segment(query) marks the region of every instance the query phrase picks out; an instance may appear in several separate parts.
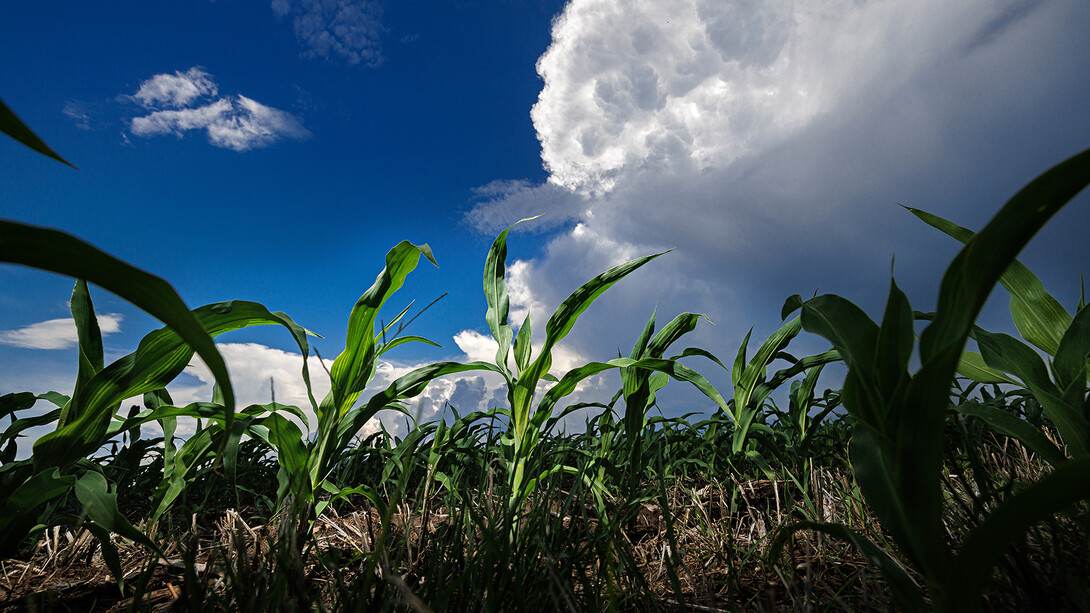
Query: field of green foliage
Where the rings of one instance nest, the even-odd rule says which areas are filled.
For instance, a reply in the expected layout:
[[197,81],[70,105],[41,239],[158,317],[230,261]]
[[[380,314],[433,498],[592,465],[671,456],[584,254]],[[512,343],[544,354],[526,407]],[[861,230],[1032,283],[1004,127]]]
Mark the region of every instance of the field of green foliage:
[[[693,312],[649,320],[629,355],[551,375],[552,352],[602,293],[658,256],[652,254],[607,270],[572,292],[545,324],[544,347],[531,351],[531,321],[510,322],[506,277],[507,230],[497,237],[485,258],[483,284],[487,324],[499,347],[494,362],[441,362],[417,368],[383,389],[368,389],[381,356],[401,345],[429,340],[405,334],[409,311],[379,315],[430,248],[403,242],[391,248],[379,275],[351,309],[345,348],[327,372],[300,371],[305,383],[327,376],[332,391],[306,408],[274,403],[239,407],[213,337],[249,326],[281,325],[307,357],[309,331],[284,314],[244,300],[188,308],[169,284],[62,232],[0,219],[0,260],[72,276],[71,312],[78,330],[79,364],[71,395],[38,390],[0,395],[0,520],[0,594],[3,610],[324,610],[499,611],[698,610],[1090,610],[1090,360],[1090,313],[1082,297],[1071,315],[1015,257],[1052,215],[1090,184],[1090,150],[1051,168],[1020,191],[977,233],[917,209],[914,216],[965,245],[943,275],[936,312],[916,312],[893,280],[880,322],[840,295],[786,298],[780,328],[760,343],[747,335],[729,360],[683,343],[703,318]],[[359,432],[379,410],[402,410],[437,377],[469,371],[489,371],[506,381],[507,405],[415,426],[403,437]],[[88,283],[106,289],[160,319],[166,326],[146,335],[134,352],[106,365]],[[177,407],[165,389],[197,353],[217,377],[213,398]],[[656,394],[666,385],[694,386],[716,411],[668,419],[656,410]],[[976,327],[977,316],[997,283],[1007,292],[1017,338]],[[612,397],[572,404],[571,395],[582,380],[615,369],[623,384]],[[39,152],[63,161],[0,103],[0,129]],[[797,357],[788,346],[801,333],[825,338],[829,351]],[[825,389],[819,375],[830,362],[847,367],[840,389]],[[18,459],[21,432],[47,426],[27,459]],[[582,433],[556,427],[578,409],[591,409]],[[704,376],[721,368],[730,374],[732,390],[717,390]],[[178,419],[196,419],[196,434],[177,438]],[[26,416],[39,399],[55,405],[54,411]],[[142,407],[124,407],[123,400],[143,396]],[[140,432],[155,423],[163,437]]]

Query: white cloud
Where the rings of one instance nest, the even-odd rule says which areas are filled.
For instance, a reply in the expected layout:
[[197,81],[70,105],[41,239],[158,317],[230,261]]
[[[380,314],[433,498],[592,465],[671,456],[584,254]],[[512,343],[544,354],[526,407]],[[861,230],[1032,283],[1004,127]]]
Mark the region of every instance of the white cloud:
[[177,108],[189,106],[193,101],[199,98],[217,96],[218,88],[211,76],[200,67],[193,67],[185,72],[177,71],[172,75],[164,73],[156,75],[149,79],[142,82],[138,90],[132,97],[147,108],[158,108],[163,106]]
[[784,141],[824,114],[896,86],[924,66],[953,60],[959,46],[1012,3],[976,0],[954,3],[903,1],[844,2],[840,0],[752,0],[728,3],[717,0],[668,0],[634,3],[611,0],[574,0],[554,23],[552,44],[537,64],[545,85],[531,114],[543,148],[542,157],[553,183],[589,193],[608,191],[629,171],[646,166],[678,172],[720,167]]
[[[226,362],[230,378],[236,397],[236,404],[240,408],[255,404],[266,404],[272,401],[274,393],[277,403],[297,406],[307,412],[312,427],[316,422],[301,373],[302,365],[302,355],[254,343],[217,343],[217,347]],[[210,399],[214,378],[199,356],[195,356],[185,371],[199,381],[200,385],[186,385],[184,382],[170,387],[175,403],[181,405]],[[316,401],[320,402],[330,388],[328,378],[318,358],[312,355],[308,360],[313,393]],[[326,360],[325,368],[332,367],[332,361]]]
[[303,57],[342,61],[350,65],[378,66],[383,60],[381,39],[386,30],[382,23],[382,10],[379,2],[370,0],[272,0],[271,8],[278,17],[291,17],[296,37],[305,48]]
[[73,100],[66,103],[61,112],[70,120],[74,122],[79,129],[87,131],[91,130],[91,118],[88,106],[82,102]]
[[[0,343],[17,347],[37,349],[66,349],[78,344],[77,328],[74,320],[70,318],[61,318],[35,323],[19,329],[0,331]],[[97,317],[101,335],[105,335],[118,332],[123,318],[120,314],[99,314]]]
[[153,112],[149,115],[132,119],[130,127],[133,134],[139,136],[151,136],[172,134],[181,137],[186,130],[205,129],[214,124],[230,120],[226,118],[233,108],[231,101],[227,99],[220,99],[213,103],[201,107],[176,110],[165,110]]
[[543,213],[567,221],[539,258],[526,262],[523,276],[538,301],[555,305],[575,281],[586,280],[622,259],[677,248],[616,285],[585,313],[571,341],[576,348],[630,346],[656,303],[661,318],[686,310],[706,312],[718,326],[698,337],[717,353],[729,355],[754,321],[762,323],[755,335],[777,324],[782,299],[793,292],[834,291],[873,306],[888,288],[889,258],[896,251],[899,281],[920,307],[919,290],[933,292],[946,260],[947,239],[909,217],[893,203],[902,201],[978,227],[1024,182],[1085,145],[1090,88],[1080,75],[1090,68],[1090,49],[1079,45],[1079,32],[1090,26],[1090,6],[1076,2],[870,0],[720,1],[708,0],[572,0],[553,24],[552,43],[537,65],[545,84],[532,111],[548,183],[496,182],[479,190],[467,221],[487,234],[527,214]]
[[[254,343],[217,343],[217,347],[224,358],[236,396],[236,404],[240,408],[254,404],[268,404],[274,390],[277,403],[298,406],[307,414],[312,429],[317,423],[301,374],[302,359],[300,354],[281,350]],[[424,392],[407,403],[407,408],[414,418],[424,421],[436,419],[455,389],[462,376],[434,381]],[[195,356],[185,371],[197,379],[198,385],[188,384],[182,379],[169,386],[174,402],[179,405],[210,400],[214,378],[199,357]],[[377,365],[375,377],[359,400],[363,403],[374,392],[384,389],[396,379],[423,364],[409,364],[381,361]],[[332,368],[333,360],[326,360],[324,369],[317,357],[311,356],[308,361],[313,394],[319,404],[331,388],[326,370]],[[388,411],[381,412],[366,425],[361,433],[365,436],[378,431],[380,421],[391,431],[402,431],[406,418],[398,413]]]
[[132,134],[144,137],[167,135],[183,136],[187,131],[202,130],[207,132],[209,142],[215,146],[241,152],[270,145],[283,138],[300,139],[308,138],[310,134],[295,117],[288,113],[262,104],[242,95],[219,98],[198,106],[190,106],[201,97],[216,96],[218,89],[209,75],[196,67],[184,73],[178,72],[174,75],[160,74],[145,82],[133,98],[139,100],[146,108],[155,109],[150,114],[132,119],[128,125]]

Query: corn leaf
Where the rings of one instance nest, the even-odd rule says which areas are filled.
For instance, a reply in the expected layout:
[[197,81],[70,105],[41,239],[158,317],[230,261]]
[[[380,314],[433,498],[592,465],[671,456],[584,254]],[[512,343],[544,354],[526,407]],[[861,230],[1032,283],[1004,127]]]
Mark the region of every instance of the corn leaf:
[[1087,361],[1090,350],[1090,310],[1084,307],[1077,312],[1061,339],[1053,363],[1053,371],[1057,385],[1067,404],[1074,404],[1080,401],[1086,388],[1088,366]]
[[420,254],[436,265],[434,257],[427,245],[418,246],[404,240],[388,252],[384,269],[380,272],[372,286],[362,296],[350,312],[345,349],[336,359],[331,370],[333,403],[338,416],[345,415],[373,375],[376,355],[375,336],[375,326],[379,310],[392,294],[402,287],[408,274],[416,268]]
[[507,250],[507,235],[514,226],[537,218],[537,216],[520,220],[500,233],[493,242],[486,257],[483,280],[484,293],[488,307],[485,316],[487,324],[498,345],[495,364],[510,378],[507,361],[513,338],[513,333],[508,321],[510,299],[505,279]]
[[48,504],[68,491],[76,482],[75,477],[69,475],[61,476],[59,469],[54,468],[34,475],[22,483],[5,498],[0,510],[0,556],[6,558],[11,557],[18,551],[19,545],[38,521],[39,516]]
[[212,339],[169,284],[161,279],[129,265],[68,234],[54,230],[4,220],[0,220],[0,261],[19,264],[86,280],[114,293],[161,320],[171,328],[202,357],[218,383],[224,388],[228,418],[234,413],[234,396],[223,359],[217,350]]
[[0,98],[0,131],[35,151],[60,162],[74,169],[79,169],[60,156],[23,123],[15,113]]
[[992,428],[998,432],[1017,439],[1052,465],[1056,466],[1067,461],[1067,456],[1039,429],[1006,410],[975,402],[969,401],[952,407],[958,412],[964,415],[977,417],[983,420]]
[[[1014,260],[999,278],[999,282],[1010,295],[1010,309],[1015,326],[1024,339],[1051,355],[1055,355],[1062,335],[1071,321],[1071,316],[1058,301],[1047,292],[1039,279],[1018,260]],[[965,244],[971,240],[975,233],[935,215],[914,208],[904,207],[910,212],[928,224]]]

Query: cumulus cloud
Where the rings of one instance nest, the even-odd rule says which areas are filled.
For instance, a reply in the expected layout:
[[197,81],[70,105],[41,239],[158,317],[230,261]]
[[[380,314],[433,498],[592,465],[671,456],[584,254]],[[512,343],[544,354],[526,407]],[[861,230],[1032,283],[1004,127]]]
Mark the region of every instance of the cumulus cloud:
[[164,73],[155,76],[141,83],[140,88],[132,97],[147,108],[171,107],[178,108],[189,106],[196,99],[205,97],[216,96],[218,92],[218,87],[209,74],[199,67],[192,67],[187,72],[176,71],[173,75]]
[[382,9],[379,2],[371,0],[272,0],[271,6],[274,13],[281,18],[290,17],[298,41],[304,46],[303,57],[314,59],[318,58],[334,61],[342,61],[350,65],[377,66],[383,62],[381,39],[386,30],[382,23]]
[[715,0],[668,0],[633,4],[611,0],[574,0],[554,23],[552,43],[536,66],[546,84],[531,114],[543,147],[542,157],[553,183],[595,194],[611,189],[626,171],[642,167],[679,171],[720,167],[785,140],[824,114],[836,111],[859,95],[872,96],[903,81],[924,66],[953,60],[961,45],[991,21],[1001,16],[1004,4],[982,0],[955,3],[892,1],[849,3],[830,0],[753,0],[726,3]]
[[147,137],[165,135],[173,135],[180,138],[188,131],[205,130],[211,145],[240,152],[268,146],[284,138],[302,140],[311,135],[292,114],[264,105],[241,94],[212,100],[218,93],[218,88],[210,75],[197,66],[185,72],[157,75],[142,83],[139,89],[131,98],[153,112],[147,115],[133,118],[129,123],[130,132],[136,136]]
[[914,297],[942,274],[948,240],[905,215],[894,203],[915,205],[978,228],[1011,193],[1039,172],[1085,146],[1090,88],[1079,75],[1090,68],[1090,53],[1077,43],[1082,29],[1090,26],[1090,7],[1076,2],[868,0],[782,0],[723,2],[711,0],[572,0],[553,24],[552,43],[536,65],[544,85],[531,113],[548,175],[547,183],[497,182],[478,190],[467,221],[487,234],[523,216],[544,212],[566,220],[539,258],[526,262],[523,275],[540,302],[555,305],[573,281],[587,279],[625,258],[677,248],[613,287],[585,314],[573,341],[578,348],[623,346],[633,340],[656,303],[662,316],[684,310],[707,312],[717,324],[713,350],[730,351],[756,320],[774,328],[782,301],[788,294],[831,290],[874,306],[888,286],[889,256],[898,254],[898,278]]
[[[77,328],[74,320],[70,318],[61,318],[35,323],[22,328],[11,330],[0,331],[0,344],[33,349],[66,349],[76,345],[78,341]],[[120,323],[123,318],[120,314],[99,314],[97,317],[101,335],[105,335],[120,332]]]

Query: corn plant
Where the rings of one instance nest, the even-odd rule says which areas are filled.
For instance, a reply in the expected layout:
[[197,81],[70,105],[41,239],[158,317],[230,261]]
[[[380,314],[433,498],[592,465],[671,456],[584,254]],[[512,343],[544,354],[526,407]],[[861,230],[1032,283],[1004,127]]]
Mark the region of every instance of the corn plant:
[[[624,277],[662,254],[641,257],[609,269],[581,286],[565,299],[548,320],[544,344],[534,359],[531,348],[531,325],[528,315],[516,334],[508,322],[510,306],[505,276],[508,227],[497,236],[486,257],[483,284],[487,307],[485,318],[497,346],[496,362],[440,362],[420,368],[400,378],[368,403],[368,410],[375,410],[421,393],[429,382],[443,375],[474,370],[493,372],[502,376],[506,384],[508,406],[496,411],[507,419],[507,431],[501,439],[502,457],[507,471],[509,491],[508,505],[509,517],[513,518],[518,507],[545,477],[560,473],[579,473],[571,466],[551,466],[533,476],[527,472],[542,432],[566,413],[555,414],[556,404],[575,391],[580,382],[608,370],[624,368],[658,371],[676,379],[690,382],[721,407],[726,407],[726,401],[700,374],[674,360],[659,357],[619,358],[605,362],[591,362],[571,370],[559,379],[550,374],[553,348],[569,333],[579,317],[603,293]],[[672,330],[655,342],[664,350],[678,333]],[[539,388],[545,381],[552,383],[534,408],[534,400]],[[695,323],[696,316],[681,317],[673,328],[683,329],[687,322]],[[511,536],[516,532],[512,523]]]
[[[626,452],[627,477],[625,489],[629,499],[633,499],[644,471],[646,456],[642,440],[648,410],[655,405],[656,393],[668,384],[669,376],[664,370],[652,370],[635,366],[628,366],[619,368],[622,381],[621,394],[626,405],[622,421]],[[630,358],[639,361],[646,358],[661,360],[669,347],[683,336],[695,329],[701,315],[690,313],[679,314],[656,334],[655,329],[655,314],[653,313],[633,348]],[[690,348],[669,360],[676,363],[677,359],[694,355],[702,355],[719,364],[718,358],[701,349]]]
[[[771,396],[775,390],[798,375],[805,373],[803,393],[811,392],[824,365],[841,360],[840,354],[834,349],[815,355],[798,358],[787,352],[788,344],[803,330],[800,317],[787,320],[787,311],[781,314],[785,322],[765,340],[751,358],[746,357],[752,329],[744,337],[730,370],[733,387],[733,397],[721,414],[730,420],[732,427],[730,434],[730,450],[732,456],[741,457],[758,465],[768,476],[773,474],[766,455],[774,456],[786,462],[779,444],[774,440],[775,434],[765,422],[779,413]],[[716,441],[724,434],[722,420],[708,421],[706,436]],[[807,406],[802,415],[794,415],[792,419],[805,422],[814,428],[825,414],[819,414],[814,421],[809,418]],[[768,367],[778,360],[786,361],[789,365],[768,376]],[[807,429],[799,433],[805,437]]]
[[[881,568],[900,607],[906,610],[977,611],[982,588],[1009,544],[1038,522],[1090,496],[1090,458],[1077,457],[1056,467],[1052,473],[994,506],[967,535],[958,551],[952,551],[946,539],[941,481],[945,416],[950,403],[951,387],[975,320],[991,290],[1021,250],[1050,217],[1090,183],[1090,149],[1059,164],[1027,185],[959,252],[943,276],[934,320],[919,335],[920,368],[913,376],[907,369],[914,346],[913,312],[905,295],[892,281],[883,321],[878,325],[853,303],[836,295],[823,295],[804,302],[797,296],[790,297],[786,310],[800,309],[803,328],[827,338],[842,355],[849,369],[842,392],[843,405],[857,424],[850,446],[852,467],[865,499],[924,582],[922,591],[886,551],[843,525],[801,522],[781,532],[770,549],[770,559],[777,560],[790,533],[802,529],[814,529],[848,539]],[[1079,356],[1076,364],[1082,368],[1087,353],[1085,345],[1072,353]]]
[[[307,522],[319,515],[330,502],[357,490],[330,481],[331,472],[350,450],[357,433],[379,410],[399,408],[395,400],[355,405],[357,399],[376,374],[377,359],[390,350],[407,342],[423,342],[434,345],[430,340],[412,336],[387,335],[392,326],[400,322],[409,307],[404,309],[387,324],[376,329],[380,309],[401,286],[423,255],[435,265],[435,260],[428,245],[417,246],[403,240],[387,253],[384,267],[373,284],[361,297],[350,312],[345,349],[335,360],[330,371],[331,389],[320,404],[311,399],[317,418],[314,438],[308,439],[294,422],[275,412],[255,421],[250,430],[277,450],[282,469],[279,474],[280,485],[278,497],[282,501],[290,494],[295,508],[307,510]],[[318,501],[317,496],[323,491],[333,494],[333,498]],[[310,390],[309,374],[304,370],[304,377]]]
[[809,369],[802,381],[792,381],[788,395],[788,406],[786,410],[779,409],[773,401],[769,401],[769,410],[776,419],[777,432],[783,436],[783,442],[774,444],[783,452],[775,455],[786,465],[801,466],[800,461],[810,458],[815,440],[822,436],[826,418],[840,405],[840,395],[838,391],[826,390],[821,398],[816,397],[815,388],[824,365],[818,365]]
[[[1046,290],[1040,280],[1021,262],[1015,259],[998,279],[1009,295],[1012,321],[1026,343],[1006,334],[990,332],[975,326],[971,335],[977,342],[980,353],[965,351],[958,372],[978,383],[1020,385],[1036,399],[1066,444],[1068,454],[1063,451],[1037,428],[1007,411],[990,404],[970,401],[959,403],[955,408],[961,413],[981,418],[997,431],[1017,438],[1054,466],[1067,460],[1068,456],[1083,457],[1090,455],[1090,415],[1087,411],[1086,385],[1090,375],[1090,363],[1086,360],[1090,347],[1090,312],[1086,308],[1084,295],[1080,300],[1074,317]],[[932,214],[909,208],[912,213],[925,222],[964,243],[972,239],[976,233]],[[1031,345],[1045,353],[1049,359],[1047,364]]]
[[[813,373],[813,386],[822,366],[841,359],[840,354],[834,349],[812,356],[797,359],[786,352],[787,345],[802,331],[801,319],[797,317],[786,322],[769,336],[750,360],[746,362],[747,348],[752,330],[744,338],[734,361],[731,376],[734,387],[734,393],[731,416],[736,424],[731,450],[736,454],[745,451],[749,457],[761,460],[760,454],[753,450],[745,450],[752,429],[767,433],[769,429],[762,423],[754,423],[758,418],[764,416],[764,406],[771,393],[785,382],[804,372]],[[767,378],[767,368],[775,359],[784,359],[792,364],[776,372],[771,379]]]

